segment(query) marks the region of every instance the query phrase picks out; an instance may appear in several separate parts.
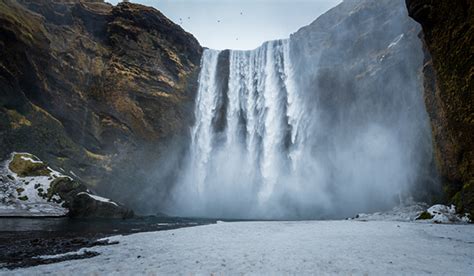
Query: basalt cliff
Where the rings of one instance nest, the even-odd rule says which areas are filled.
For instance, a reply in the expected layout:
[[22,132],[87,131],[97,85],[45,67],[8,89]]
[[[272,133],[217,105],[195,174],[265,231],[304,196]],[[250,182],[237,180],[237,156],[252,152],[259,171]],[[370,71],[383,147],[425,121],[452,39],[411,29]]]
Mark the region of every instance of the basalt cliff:
[[427,108],[431,121],[436,160],[441,175],[447,201],[456,204],[459,212],[469,212],[474,218],[474,55],[474,2],[467,0],[452,1],[442,0],[407,0],[406,3],[411,16],[422,25],[423,30],[420,36],[423,40],[425,45],[424,78],[424,95]]
[[[53,167],[82,181],[95,190],[133,206],[139,201],[150,199],[140,196],[153,193],[156,200],[154,204],[160,204],[160,191],[166,191],[166,184],[174,176],[165,169],[177,165],[177,159],[161,158],[167,151],[174,150],[178,156],[188,133],[188,128],[193,119],[192,112],[196,82],[202,50],[196,39],[155,9],[131,3],[122,3],[115,6],[99,0],[1,0],[0,5],[0,155],[3,161],[12,151],[33,153]],[[159,175],[161,186],[153,191],[145,191],[145,181],[157,167],[163,168]]]

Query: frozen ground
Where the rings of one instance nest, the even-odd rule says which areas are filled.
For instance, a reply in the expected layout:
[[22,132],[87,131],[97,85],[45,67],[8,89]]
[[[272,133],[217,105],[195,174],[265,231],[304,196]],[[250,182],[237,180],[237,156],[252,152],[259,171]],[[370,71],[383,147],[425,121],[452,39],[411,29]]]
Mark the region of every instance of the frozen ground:
[[35,275],[45,273],[56,275],[108,275],[203,274],[309,274],[319,273],[342,274],[373,274],[377,275],[400,274],[472,275],[474,268],[474,225],[454,224],[450,225],[394,221],[366,221],[346,220],[342,221],[259,222],[244,222],[224,223],[167,231],[143,233],[126,236],[117,236],[109,239],[119,241],[117,245],[91,248],[86,250],[101,253],[96,257],[10,271],[2,270],[0,274]]
[[27,177],[22,177],[13,172],[9,169],[9,165],[16,154],[25,162],[45,164],[36,157],[28,153],[18,153],[14,152],[9,159],[0,164],[0,216],[4,217],[13,216],[39,217],[46,216],[65,216],[68,210],[62,206],[62,202],[59,196],[55,195],[48,199],[48,191],[54,179],[66,176],[48,167],[49,173],[46,175],[42,175]]
[[[21,153],[13,152],[9,159],[0,163],[0,217],[59,217],[67,215],[68,209],[63,206],[64,201],[57,193],[50,196],[50,190],[56,178],[67,178],[72,179],[71,177],[49,167],[35,156],[28,153]],[[26,164],[31,163],[26,168],[31,167],[32,164],[40,164],[48,169],[41,174],[35,175],[36,171],[30,172],[31,176],[21,176],[11,170],[10,166],[16,156]],[[85,194],[95,200],[112,204],[118,207],[118,204],[109,199],[95,195],[88,191],[76,195]],[[75,175],[74,172],[70,171],[71,175]],[[20,169],[28,171],[24,168]]]

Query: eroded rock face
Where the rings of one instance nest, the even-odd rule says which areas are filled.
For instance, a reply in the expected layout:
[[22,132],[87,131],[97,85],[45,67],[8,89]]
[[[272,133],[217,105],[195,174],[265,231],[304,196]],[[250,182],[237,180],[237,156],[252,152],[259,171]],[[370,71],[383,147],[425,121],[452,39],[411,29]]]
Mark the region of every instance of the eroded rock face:
[[[159,160],[170,147],[179,153],[187,138],[188,128],[193,122],[192,109],[196,82],[202,49],[195,38],[173,23],[155,9],[130,3],[122,3],[116,6],[99,1],[5,0],[0,4],[0,156],[5,159],[11,151],[22,151],[31,152],[55,167],[60,167],[75,174],[85,182],[102,192],[132,205],[138,202],[122,192],[124,187],[138,198],[143,194],[147,195],[143,188],[148,181],[146,172],[153,171],[156,162],[166,162],[174,165],[180,160]],[[163,171],[156,190],[165,191],[174,176],[171,172]]]
[[458,211],[474,213],[474,57],[473,53],[474,37],[474,2],[467,0],[452,1],[442,0],[407,0],[406,2],[410,15],[422,25],[423,30],[422,35],[425,45],[424,82],[424,93],[426,105],[430,116],[437,162],[444,184],[447,200],[456,204]]

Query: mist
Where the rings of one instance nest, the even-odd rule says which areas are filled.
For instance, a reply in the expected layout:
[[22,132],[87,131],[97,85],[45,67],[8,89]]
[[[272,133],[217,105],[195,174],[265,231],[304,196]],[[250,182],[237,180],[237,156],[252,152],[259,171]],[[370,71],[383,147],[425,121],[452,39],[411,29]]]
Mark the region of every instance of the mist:
[[[319,219],[348,217],[358,213],[385,210],[415,200],[428,200],[439,188],[431,150],[431,135],[427,116],[422,97],[420,72],[423,60],[421,43],[416,36],[420,28],[408,16],[403,1],[347,1],[285,40],[269,41],[254,51],[228,51],[206,50],[202,58],[195,112],[195,124],[191,130],[191,140],[183,169],[171,191],[170,202],[165,209],[171,215],[255,219]],[[422,186],[425,193],[418,192]]]

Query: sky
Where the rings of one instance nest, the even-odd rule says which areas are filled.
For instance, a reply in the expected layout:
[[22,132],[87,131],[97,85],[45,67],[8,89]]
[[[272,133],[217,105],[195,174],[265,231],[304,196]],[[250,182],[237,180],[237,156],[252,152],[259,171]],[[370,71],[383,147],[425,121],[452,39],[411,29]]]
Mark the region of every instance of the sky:
[[[234,49],[245,50],[257,48],[265,41],[286,38],[300,28],[309,24],[322,14],[343,0],[129,0],[132,2],[155,7],[174,22],[182,26],[182,28],[191,33],[197,38],[202,46],[215,49]],[[115,5],[123,0],[105,0]]]

